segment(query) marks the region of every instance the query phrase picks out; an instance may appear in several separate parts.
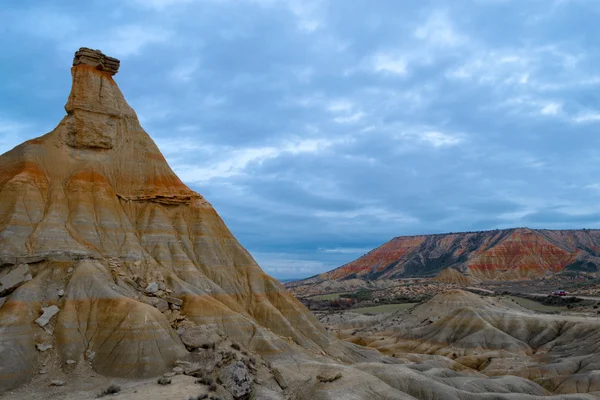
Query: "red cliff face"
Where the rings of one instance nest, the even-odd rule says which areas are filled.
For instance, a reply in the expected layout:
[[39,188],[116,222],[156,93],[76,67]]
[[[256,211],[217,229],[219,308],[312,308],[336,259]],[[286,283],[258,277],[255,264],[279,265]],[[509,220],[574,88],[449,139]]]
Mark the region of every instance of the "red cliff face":
[[575,230],[555,231],[521,228],[515,229],[489,231],[401,237],[395,238],[356,260],[310,280],[320,281],[330,279],[339,280],[357,278],[367,280],[373,280],[394,278],[434,276],[444,269],[452,267],[476,278],[488,280],[497,279],[507,280],[539,278],[559,272],[565,269],[592,271],[596,271],[600,265],[600,230]]

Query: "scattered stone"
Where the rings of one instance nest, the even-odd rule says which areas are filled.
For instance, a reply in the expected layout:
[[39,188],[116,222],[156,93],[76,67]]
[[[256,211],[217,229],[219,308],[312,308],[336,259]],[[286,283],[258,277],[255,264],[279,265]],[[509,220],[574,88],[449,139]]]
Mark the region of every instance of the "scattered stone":
[[50,386],[63,386],[67,383],[65,381],[59,380],[53,380],[50,382]]
[[92,362],[94,359],[96,355],[97,354],[93,351],[89,349],[87,351],[86,349],[85,355],[86,359],[90,362]]
[[68,269],[67,272],[68,273],[70,274],[71,273],[75,270],[71,267],[71,268]]
[[6,274],[0,277],[0,297],[5,296],[9,294],[24,283],[31,280],[32,276],[30,272],[28,264],[21,264]]
[[170,307],[173,310],[177,310],[177,311],[181,309],[180,306],[179,306],[175,304],[171,304]]
[[180,375],[184,373],[184,368],[178,366],[173,368],[173,372],[177,375]]
[[53,346],[53,345],[49,343],[40,343],[35,345],[38,351],[44,352],[54,347]]
[[241,362],[237,361],[220,370],[218,376],[224,388],[232,394],[235,399],[241,399],[248,395],[252,390],[252,386],[253,384],[252,379],[245,365]]
[[157,383],[161,385],[168,385],[172,383],[172,379],[163,377],[158,379]]
[[141,299],[143,302],[148,304],[158,309],[159,311],[164,313],[165,311],[169,310],[169,303],[166,301],[158,297],[146,297]]
[[48,372],[49,371],[45,368],[41,368],[43,369],[40,369],[39,374],[47,374]]
[[159,282],[158,284],[159,290],[164,291],[166,290],[166,286],[164,282]]
[[168,373],[164,373],[163,376],[166,377],[172,377],[176,375],[176,373],[174,372],[166,372]]
[[60,289],[57,293],[59,297],[63,297],[64,295],[64,290],[62,289]]
[[37,319],[35,321],[41,328],[45,327],[55,315],[59,312],[59,308],[56,306],[52,306],[48,307],[42,307],[42,310],[43,314]]
[[150,282],[145,289],[146,292],[150,294],[154,294],[159,291],[159,287],[157,283],[155,282]]
[[76,364],[76,361],[71,359],[67,359],[69,360],[66,360],[66,364],[68,365],[72,365]]
[[200,377],[212,373],[222,361],[223,357],[220,352],[210,351],[202,351],[197,353],[191,353],[189,356],[191,361],[176,361],[176,365],[184,368],[184,374],[189,376]]
[[329,383],[339,379],[342,377],[342,373],[338,371],[326,371],[317,375],[317,379],[322,383]]
[[168,303],[179,306],[182,306],[183,304],[183,300],[180,299],[172,296],[166,296],[165,299]]
[[221,342],[221,338],[217,332],[217,328],[216,325],[200,325],[185,330],[181,336],[182,342],[189,348],[195,349],[198,348],[210,348]]
[[286,379],[282,374],[277,368],[273,368],[272,370],[273,376],[280,387],[280,388],[285,390],[289,385]]

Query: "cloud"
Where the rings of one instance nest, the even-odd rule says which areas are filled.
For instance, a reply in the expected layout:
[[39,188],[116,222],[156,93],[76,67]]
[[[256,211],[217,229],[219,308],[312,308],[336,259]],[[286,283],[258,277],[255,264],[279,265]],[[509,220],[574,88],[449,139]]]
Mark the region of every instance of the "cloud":
[[430,15],[424,23],[418,26],[413,33],[416,38],[435,46],[446,47],[454,47],[465,43],[469,40],[463,35],[458,33],[446,13],[439,11],[437,11]]
[[433,146],[437,148],[449,146],[453,146],[459,144],[462,140],[460,137],[452,135],[437,131],[424,132],[422,136],[422,141]]
[[163,43],[173,39],[173,33],[169,30],[163,28],[132,24],[117,27],[109,32],[104,32],[102,36],[93,36],[87,39],[92,45],[118,57],[126,57],[140,54],[141,50],[150,44]]
[[[259,165],[267,160],[274,159],[283,155],[292,155],[313,154],[325,150],[334,143],[325,139],[302,139],[300,140],[290,140],[283,142],[276,146],[267,146],[251,148],[234,148],[227,146],[215,146],[189,145],[185,147],[187,151],[202,152],[208,156],[207,165],[178,164],[173,167],[184,181],[197,184],[219,178],[222,179],[244,174],[252,165]],[[168,153],[170,149],[180,152],[182,146],[163,144],[162,149]]]
[[170,76],[173,81],[177,83],[185,83],[189,82],[193,79],[194,75],[198,70],[200,64],[197,58],[188,59],[185,63],[181,63],[175,68],[171,71]]
[[587,111],[589,112],[585,112],[581,113],[573,118],[574,123],[582,124],[600,122],[600,112],[599,112]]
[[19,144],[23,141],[29,139],[34,126],[31,123],[13,120],[6,118],[0,117],[0,154],[11,149]]
[[373,249],[369,248],[363,248],[343,247],[338,247],[334,248],[323,248],[318,250],[325,253],[347,254],[356,254],[360,253],[363,254],[368,252]]
[[379,53],[374,56],[373,63],[373,71],[380,73],[387,73],[402,76],[408,74],[407,67],[407,63],[405,59],[401,56],[390,53]]
[[180,5],[193,3],[193,2],[198,0],[133,0],[133,3],[145,7],[152,8],[158,11],[162,11],[168,8]]
[[290,253],[275,253],[253,252],[252,254],[264,271],[270,274],[283,278],[302,278],[317,274],[331,266],[321,261],[299,259],[297,254]]
[[554,102],[550,102],[543,106],[540,112],[543,115],[556,115],[560,113],[562,108],[561,104]]

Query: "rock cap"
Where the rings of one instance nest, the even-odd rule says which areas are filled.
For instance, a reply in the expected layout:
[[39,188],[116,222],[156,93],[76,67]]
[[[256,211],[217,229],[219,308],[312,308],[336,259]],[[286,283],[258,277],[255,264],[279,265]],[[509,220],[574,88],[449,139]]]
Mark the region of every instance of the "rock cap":
[[118,71],[121,62],[115,58],[107,56],[100,51],[84,47],[81,47],[75,54],[73,62],[73,66],[76,66],[80,64],[85,64],[93,66],[98,70],[107,72],[111,75],[115,75]]

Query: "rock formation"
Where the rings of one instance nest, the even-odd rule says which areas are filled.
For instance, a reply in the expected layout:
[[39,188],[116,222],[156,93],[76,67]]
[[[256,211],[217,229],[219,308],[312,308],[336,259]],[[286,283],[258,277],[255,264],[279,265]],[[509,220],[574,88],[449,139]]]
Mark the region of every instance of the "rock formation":
[[357,278],[369,281],[411,277],[431,277],[448,268],[454,268],[474,278],[485,280],[511,280],[540,278],[566,270],[598,271],[600,266],[600,230],[569,230],[559,231],[520,228],[504,230],[398,237],[393,239],[354,261],[326,273],[301,281],[296,281],[286,285],[292,287],[317,283],[329,280],[345,280]]
[[471,277],[464,274],[454,268],[446,268],[439,273],[433,280],[437,282],[452,284],[456,284],[466,286],[473,284],[473,280]]
[[[22,144],[0,157],[0,294],[2,298],[0,313],[0,390],[14,387],[29,380],[39,367],[35,343],[52,342],[59,360],[89,361],[95,370],[105,375],[136,378],[161,374],[187,353],[175,329],[180,327],[210,324],[254,351],[264,354],[285,353],[293,343],[315,353],[329,353],[344,358],[315,318],[275,280],[266,275],[233,236],[211,205],[199,194],[188,188],[171,170],[157,147],[140,125],[135,113],[126,102],[112,76],[118,71],[119,62],[97,51],[83,48],[76,53],[72,70],[73,85],[66,107],[67,115],[52,132]],[[44,310],[61,309],[51,320]],[[45,322],[43,327],[35,324],[36,320]]]
[[[447,367],[455,371],[471,371],[473,383],[485,385],[491,383],[484,378],[508,375],[527,378],[554,393],[590,393],[596,395],[600,393],[600,381],[597,377],[597,370],[600,366],[600,322],[584,316],[536,314],[505,298],[485,298],[469,292],[455,290],[440,294],[411,310],[377,321],[371,326],[367,323],[364,330],[359,330],[352,320],[345,321],[346,329],[341,331],[339,336],[348,340],[375,348],[386,354],[393,354],[408,361],[425,360],[433,368],[442,358]],[[441,374],[450,376],[447,370]]]

